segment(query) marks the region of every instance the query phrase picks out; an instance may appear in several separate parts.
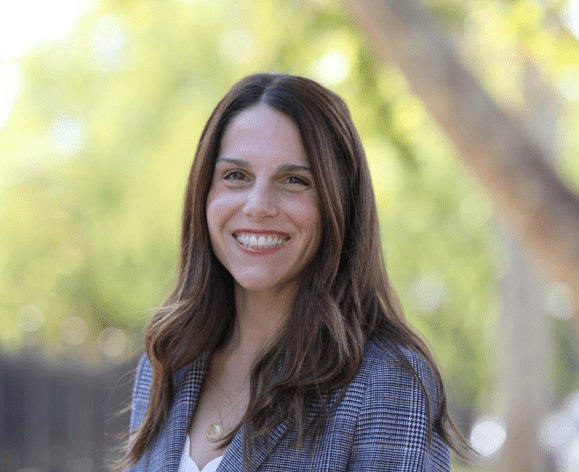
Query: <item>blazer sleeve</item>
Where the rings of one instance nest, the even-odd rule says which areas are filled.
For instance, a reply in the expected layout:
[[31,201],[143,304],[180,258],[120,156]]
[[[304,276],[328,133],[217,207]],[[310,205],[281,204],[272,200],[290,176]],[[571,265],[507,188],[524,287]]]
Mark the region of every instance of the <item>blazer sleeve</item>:
[[353,448],[348,470],[352,472],[371,471],[406,472],[422,471],[433,472],[450,471],[449,447],[442,442],[437,434],[431,429],[432,438],[431,449],[428,443],[428,422],[432,425],[437,413],[437,396],[435,379],[430,369],[417,353],[403,352],[423,383],[430,399],[431,414],[428,418],[426,398],[415,377],[397,362],[385,356],[377,357],[372,364],[357,423]]

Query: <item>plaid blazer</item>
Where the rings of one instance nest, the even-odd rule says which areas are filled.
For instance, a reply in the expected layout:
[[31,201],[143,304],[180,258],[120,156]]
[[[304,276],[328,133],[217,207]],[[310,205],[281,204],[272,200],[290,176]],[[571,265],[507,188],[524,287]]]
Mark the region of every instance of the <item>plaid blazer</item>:
[[[435,418],[436,386],[431,371],[417,354],[406,350],[399,351],[412,365],[424,384],[431,400],[431,417],[427,416],[425,397],[415,378],[400,366],[393,349],[372,341],[366,349],[364,359],[339,404],[335,407],[315,445],[306,441],[306,447],[298,450],[293,442],[297,436],[297,428],[286,421],[273,430],[265,441],[255,444],[251,467],[257,471],[332,471],[386,471],[393,472],[430,471],[450,471],[449,449],[432,430],[432,448],[427,447],[427,424]],[[158,433],[142,458],[130,471],[137,472],[177,472],[188,429],[210,357],[208,352],[199,360],[175,374],[175,393],[166,424]],[[147,408],[151,379],[151,367],[145,354],[139,363],[134,386],[130,428],[133,432],[143,420]],[[241,428],[226,451],[217,472],[243,472]],[[319,405],[313,405],[310,415],[319,410]]]

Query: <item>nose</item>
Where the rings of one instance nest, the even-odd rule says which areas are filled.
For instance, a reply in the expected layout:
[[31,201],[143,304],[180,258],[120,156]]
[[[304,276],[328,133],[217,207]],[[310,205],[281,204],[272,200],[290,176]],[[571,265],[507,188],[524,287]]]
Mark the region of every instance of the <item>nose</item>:
[[243,210],[248,217],[256,218],[258,219],[277,215],[277,208],[273,191],[268,183],[263,183],[256,182],[249,191],[247,197]]

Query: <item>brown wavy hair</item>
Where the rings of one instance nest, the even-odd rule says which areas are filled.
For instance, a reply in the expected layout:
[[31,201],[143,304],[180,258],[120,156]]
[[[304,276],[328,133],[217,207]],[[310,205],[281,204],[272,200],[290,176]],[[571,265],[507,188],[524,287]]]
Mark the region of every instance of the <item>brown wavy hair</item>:
[[328,401],[329,393],[344,388],[357,372],[370,339],[382,339],[393,345],[418,353],[432,370],[438,390],[435,398],[429,398],[422,382],[406,358],[399,352],[399,361],[417,380],[427,399],[428,417],[433,406],[437,413],[433,427],[444,442],[465,459],[472,450],[448,415],[442,380],[434,360],[426,346],[407,324],[397,298],[389,283],[384,264],[376,206],[363,147],[345,104],[337,95],[312,80],[284,74],[256,74],[239,81],[217,105],[203,130],[189,177],[185,198],[179,271],[175,285],[148,325],[145,336],[145,349],[152,368],[152,382],[148,407],[144,421],[132,434],[124,464],[133,465],[140,459],[166,420],[174,395],[173,373],[196,360],[206,351],[227,340],[235,313],[232,277],[216,258],[211,249],[206,218],[206,201],[222,137],[229,124],[240,112],[259,105],[265,105],[291,118],[298,127],[310,164],[318,195],[322,222],[322,241],[317,254],[303,273],[300,288],[286,323],[254,364],[250,377],[250,399],[246,413],[237,428],[225,438],[224,445],[228,445],[239,428],[253,432],[252,437],[244,436],[244,456],[254,439],[263,437],[288,417],[298,427],[300,445],[311,427],[317,433],[331,410],[327,407],[323,416],[308,422],[308,407],[316,400]]

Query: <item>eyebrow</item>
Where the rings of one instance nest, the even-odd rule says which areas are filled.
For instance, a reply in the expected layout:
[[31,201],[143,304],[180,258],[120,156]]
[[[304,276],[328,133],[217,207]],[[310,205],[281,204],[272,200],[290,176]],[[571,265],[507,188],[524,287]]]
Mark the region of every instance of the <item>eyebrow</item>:
[[[248,161],[244,160],[225,157],[218,157],[215,163],[216,165],[220,163],[227,163],[236,165],[244,168],[251,169],[251,165]],[[311,168],[308,166],[292,164],[283,164],[277,168],[277,172],[293,172],[306,171],[311,172]]]

